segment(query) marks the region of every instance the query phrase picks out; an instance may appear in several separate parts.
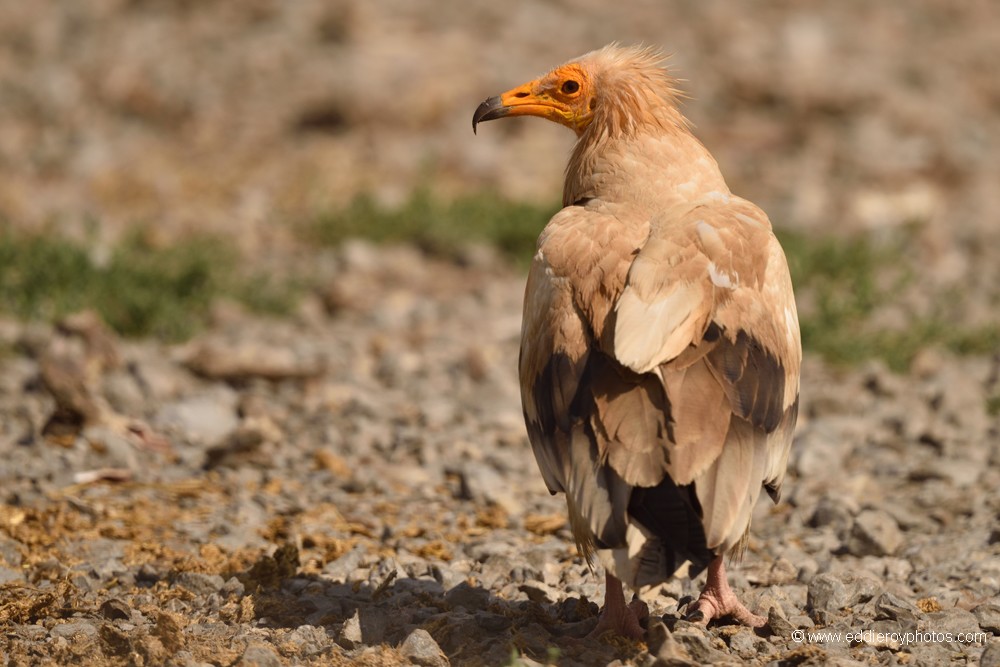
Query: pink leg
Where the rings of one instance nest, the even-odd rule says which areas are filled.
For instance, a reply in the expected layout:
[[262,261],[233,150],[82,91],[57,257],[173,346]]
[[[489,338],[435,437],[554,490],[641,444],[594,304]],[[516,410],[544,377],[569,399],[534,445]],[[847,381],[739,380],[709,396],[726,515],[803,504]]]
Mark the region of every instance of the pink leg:
[[687,619],[705,626],[713,619],[720,619],[727,616],[731,617],[740,623],[754,628],[761,627],[766,624],[766,619],[751,612],[741,603],[728,584],[723,558],[720,554],[707,567],[707,580],[699,598],[687,615]]
[[596,627],[588,636],[592,638],[598,638],[609,631],[636,641],[643,638],[645,633],[640,624],[641,619],[648,617],[648,607],[638,598],[634,599],[630,604],[626,605],[621,581],[610,574],[606,574],[606,589],[605,604]]

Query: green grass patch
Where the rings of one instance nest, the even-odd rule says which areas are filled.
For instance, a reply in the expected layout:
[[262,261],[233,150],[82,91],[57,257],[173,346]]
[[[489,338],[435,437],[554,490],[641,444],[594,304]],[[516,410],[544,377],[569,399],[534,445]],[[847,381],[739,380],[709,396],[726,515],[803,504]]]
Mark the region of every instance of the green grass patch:
[[865,325],[879,305],[885,303],[891,291],[902,288],[912,277],[908,272],[896,277],[891,286],[879,286],[878,273],[889,267],[904,266],[904,244],[900,242],[876,246],[866,237],[822,237],[781,230],[778,235],[787,257],[797,295],[806,301],[806,308],[800,307],[800,325],[804,347],[823,356],[834,363],[850,365],[875,357],[882,357],[893,367],[897,369],[906,364],[919,347],[932,339],[934,332],[929,325],[910,329],[905,332],[869,331]]
[[327,245],[336,245],[348,238],[358,237],[380,242],[413,242],[430,254],[446,257],[455,257],[463,245],[473,241],[493,244],[519,265],[526,265],[534,253],[536,239],[549,218],[558,210],[558,206],[541,206],[520,202],[512,202],[490,193],[461,197],[446,203],[423,191],[418,191],[403,207],[392,209],[379,206],[372,198],[365,196],[357,198],[346,209],[321,215],[304,228],[303,235],[306,240]]
[[943,313],[947,311],[949,296],[943,293],[935,296],[937,307],[930,316],[911,316],[904,327],[897,330],[872,328],[869,321],[878,309],[894,302],[899,292],[915,281],[914,267],[909,256],[913,240],[912,233],[904,231],[890,239],[877,242],[866,236],[832,236],[818,237],[785,231],[778,234],[787,255],[794,284],[799,298],[808,300],[809,306],[800,311],[800,323],[804,348],[840,365],[853,365],[872,358],[882,358],[895,371],[905,371],[919,351],[929,346],[940,346],[959,354],[987,354],[1000,349],[1000,322],[976,327],[964,327],[949,320]]
[[106,261],[97,262],[84,244],[62,239],[54,234],[22,234],[3,230],[0,234],[0,311],[28,320],[52,320],[82,309],[95,309],[114,330],[126,336],[153,336],[166,340],[183,340],[203,326],[213,300],[221,297],[232,298],[254,310],[279,313],[286,312],[294,305],[294,292],[289,286],[275,284],[264,277],[249,275],[239,269],[238,257],[222,240],[213,238],[196,238],[168,247],[160,248],[147,243],[140,234],[134,234],[115,247]]

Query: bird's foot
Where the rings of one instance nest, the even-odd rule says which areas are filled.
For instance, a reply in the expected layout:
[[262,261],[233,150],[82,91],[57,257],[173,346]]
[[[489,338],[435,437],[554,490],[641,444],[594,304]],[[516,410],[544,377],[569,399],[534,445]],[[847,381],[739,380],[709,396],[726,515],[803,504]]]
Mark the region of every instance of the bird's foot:
[[636,596],[628,605],[625,605],[621,582],[617,578],[607,575],[605,604],[595,628],[588,634],[588,638],[598,638],[609,632],[636,641],[640,640],[646,635],[641,623],[649,616],[648,606]]
[[722,556],[718,556],[708,567],[708,577],[700,596],[685,616],[686,620],[705,626],[713,620],[729,617],[744,625],[754,628],[763,627],[767,622],[765,618],[751,612],[740,601],[729,585],[727,580]]
[[589,638],[599,638],[609,632],[633,640],[638,641],[644,638],[645,632],[640,622],[649,616],[648,606],[639,599],[635,599],[627,606],[616,610],[610,611],[606,608],[602,611],[596,626],[588,635]]

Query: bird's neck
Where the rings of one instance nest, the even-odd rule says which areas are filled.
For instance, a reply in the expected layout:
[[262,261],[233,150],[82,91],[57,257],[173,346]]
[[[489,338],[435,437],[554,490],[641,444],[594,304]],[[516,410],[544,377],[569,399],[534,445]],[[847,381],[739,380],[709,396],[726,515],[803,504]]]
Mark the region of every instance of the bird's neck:
[[641,131],[623,136],[613,136],[596,128],[583,134],[577,143],[567,169],[563,198],[565,206],[584,199],[598,198],[608,202],[636,209],[636,213],[650,215],[683,202],[695,200],[713,192],[730,193],[714,158],[703,145],[682,125],[665,132],[662,127],[646,132]]

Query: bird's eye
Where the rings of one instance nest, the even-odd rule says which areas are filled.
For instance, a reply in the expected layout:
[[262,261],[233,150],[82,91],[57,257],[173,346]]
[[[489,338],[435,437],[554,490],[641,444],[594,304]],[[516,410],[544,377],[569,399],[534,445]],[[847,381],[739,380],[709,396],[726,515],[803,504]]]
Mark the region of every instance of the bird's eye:
[[563,83],[561,88],[561,92],[565,94],[573,94],[579,91],[580,85],[577,81],[573,80],[568,80]]

